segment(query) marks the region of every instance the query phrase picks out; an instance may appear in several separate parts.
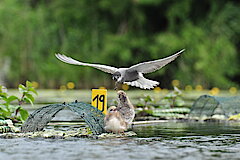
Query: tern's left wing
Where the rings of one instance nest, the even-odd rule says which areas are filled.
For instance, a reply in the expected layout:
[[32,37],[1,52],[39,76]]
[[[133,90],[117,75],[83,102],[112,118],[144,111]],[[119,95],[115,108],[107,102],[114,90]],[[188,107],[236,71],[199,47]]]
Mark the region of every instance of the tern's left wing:
[[177,58],[185,49],[182,49],[182,50],[171,56],[161,59],[147,62],[143,62],[132,66],[128,69],[130,70],[135,70],[142,73],[148,73],[153,72],[163,67],[169,63]]

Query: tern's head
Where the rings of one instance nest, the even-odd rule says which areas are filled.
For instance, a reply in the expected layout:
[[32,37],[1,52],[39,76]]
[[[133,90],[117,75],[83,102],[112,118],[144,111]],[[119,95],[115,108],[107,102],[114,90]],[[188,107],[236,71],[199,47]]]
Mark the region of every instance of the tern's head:
[[127,96],[125,92],[121,90],[120,90],[116,93],[118,94],[118,98],[120,101],[121,102],[126,102],[127,100]]
[[119,79],[121,76],[120,72],[116,72],[112,75],[112,79],[116,81],[119,81]]
[[108,109],[108,113],[112,113],[118,110],[115,109],[118,107],[114,106],[110,106]]

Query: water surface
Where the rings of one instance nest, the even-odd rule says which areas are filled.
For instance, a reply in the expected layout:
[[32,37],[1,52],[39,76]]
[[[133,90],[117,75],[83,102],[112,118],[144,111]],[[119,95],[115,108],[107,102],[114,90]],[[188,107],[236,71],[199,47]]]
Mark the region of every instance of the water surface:
[[104,159],[108,160],[115,159],[122,159],[126,160],[135,159],[144,159],[148,160],[161,159],[216,159],[240,159],[240,127],[239,123],[202,123],[196,122],[192,123],[186,122],[165,122],[152,125],[136,125],[133,129],[138,135],[134,137],[102,139],[72,138],[66,139],[46,139],[38,138],[32,139],[26,138],[0,139],[0,159],[19,160],[23,159],[25,160],[62,159],[69,160]]

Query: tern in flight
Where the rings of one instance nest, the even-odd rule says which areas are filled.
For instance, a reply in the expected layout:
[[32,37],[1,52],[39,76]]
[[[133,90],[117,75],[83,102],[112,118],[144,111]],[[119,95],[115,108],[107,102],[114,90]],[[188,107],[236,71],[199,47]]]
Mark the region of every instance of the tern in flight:
[[168,57],[161,59],[145,62],[139,63],[128,68],[118,68],[110,66],[99,64],[92,64],[78,61],[70,57],[60,54],[55,54],[56,57],[60,60],[66,63],[77,65],[93,67],[102,71],[105,72],[112,74],[112,78],[117,81],[115,82],[117,83],[121,83],[141,88],[142,89],[151,89],[159,85],[159,82],[147,79],[143,76],[144,74],[149,73],[156,71],[160,69],[177,58],[180,54],[184,52],[185,49],[183,49],[178,52]]

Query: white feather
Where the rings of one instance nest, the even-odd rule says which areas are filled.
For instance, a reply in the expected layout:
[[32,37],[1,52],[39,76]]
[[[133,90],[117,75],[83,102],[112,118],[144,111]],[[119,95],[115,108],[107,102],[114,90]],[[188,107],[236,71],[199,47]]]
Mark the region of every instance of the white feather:
[[125,84],[133,86],[139,87],[143,89],[151,89],[157,86],[158,84],[159,86],[159,82],[151,80],[144,78],[142,74],[140,72],[139,76],[140,76],[138,80],[131,82],[124,82]]
[[70,64],[72,64],[84,66],[88,66],[93,67],[102,71],[113,74],[115,72],[118,70],[117,68],[110,66],[98,64],[91,64],[78,61],[70,57],[64,56],[66,55],[59,54],[55,54],[56,57],[63,62]]

